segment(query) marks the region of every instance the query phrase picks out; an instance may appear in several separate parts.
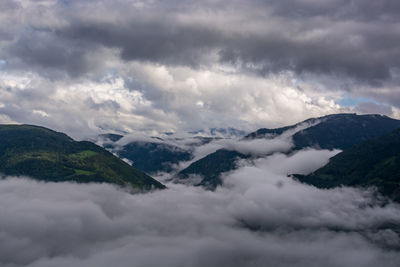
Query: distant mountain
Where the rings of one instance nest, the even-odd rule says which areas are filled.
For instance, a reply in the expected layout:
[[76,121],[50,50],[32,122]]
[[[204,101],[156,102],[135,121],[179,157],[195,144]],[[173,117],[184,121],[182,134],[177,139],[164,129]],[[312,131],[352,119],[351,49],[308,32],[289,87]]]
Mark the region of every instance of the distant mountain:
[[[324,117],[320,117],[322,118],[311,118],[293,125],[277,128],[261,128],[247,135],[242,139],[244,140],[248,140],[266,138],[272,138],[277,136],[283,133],[288,130],[293,129],[302,124],[306,123],[311,125],[321,121],[321,119],[326,118]],[[342,114],[337,114],[335,115],[331,115],[325,117],[340,115]]]
[[367,140],[384,135],[395,129],[400,128],[400,120],[396,120],[383,115],[367,115],[345,114],[336,114],[318,118],[321,122],[316,125],[298,132],[293,137],[293,141],[297,150],[307,147],[312,147],[324,149],[346,149]]
[[92,139],[93,142],[96,142],[119,157],[132,163],[132,165],[140,170],[150,174],[156,174],[159,172],[171,172],[175,170],[178,163],[191,160],[193,159],[193,152],[196,147],[204,145],[216,140],[223,139],[220,137],[206,137],[200,136],[176,137],[170,133],[164,134],[167,136],[158,137],[142,138],[143,140],[133,141],[122,145],[117,142],[125,136],[114,134],[102,134],[97,137]]
[[[400,121],[385,116],[377,115],[336,114],[317,118],[312,118],[297,124],[285,127],[273,129],[262,128],[250,134],[243,138],[243,140],[249,140],[261,138],[272,138],[277,136],[288,130],[293,129],[302,124],[310,124],[310,127],[299,131],[293,135],[294,150],[299,150],[307,147],[311,147],[321,149],[345,149],[358,144],[366,140],[386,134],[395,129],[400,127]],[[178,173],[175,177],[177,181],[192,176],[200,176],[208,180],[207,183],[213,185],[220,185],[222,182],[219,177],[224,172],[233,170],[237,168],[236,161],[239,159],[244,159],[250,157],[239,153],[230,153],[226,150],[222,150],[209,155],[193,163],[187,168]],[[210,170],[208,166],[210,161],[213,161],[215,165],[221,164],[221,167]],[[206,181],[199,181],[198,185],[203,185]],[[214,179],[211,183],[210,179]]]
[[144,173],[134,168],[104,149],[90,142],[85,141],[77,142],[66,135],[46,128],[29,125],[0,125],[0,172],[7,175],[28,176],[38,180],[57,182],[64,181],[73,181],[81,183],[94,182],[103,182],[121,185],[129,185],[135,188],[146,190],[154,188],[163,189],[165,186]]
[[135,167],[147,173],[168,172],[173,171],[173,164],[178,164],[179,162],[191,160],[193,156],[192,156],[191,152],[169,144],[164,143],[150,142],[136,141],[128,144],[124,146],[119,150],[115,151],[119,157],[127,159],[131,161]]
[[[224,149],[220,149],[215,152],[193,163],[179,173],[174,177],[184,183],[189,182],[197,186],[203,186],[209,189],[213,189],[218,186],[222,184],[222,180],[219,177],[222,173],[236,169],[236,159],[243,159],[249,157],[245,155],[236,151],[231,151]],[[195,177],[200,176],[202,177]]]
[[322,188],[330,188],[342,185],[349,186],[360,186],[364,187],[371,186],[376,186],[380,192],[400,202],[400,128],[384,136],[366,141],[360,144],[342,152],[331,158],[328,164],[309,175],[294,175],[299,181]]

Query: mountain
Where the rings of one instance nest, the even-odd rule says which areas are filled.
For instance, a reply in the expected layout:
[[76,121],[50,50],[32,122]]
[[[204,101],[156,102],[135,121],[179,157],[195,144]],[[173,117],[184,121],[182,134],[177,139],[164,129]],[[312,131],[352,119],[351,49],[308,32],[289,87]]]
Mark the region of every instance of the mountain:
[[[193,184],[199,186],[203,186],[209,189],[213,189],[222,184],[222,180],[218,177],[223,173],[232,170],[236,169],[235,163],[236,159],[243,159],[249,157],[245,155],[236,151],[232,151],[224,149],[220,149],[215,152],[193,163],[179,173],[174,177],[184,183],[188,181]],[[199,180],[197,176],[201,175]]]
[[29,176],[38,180],[58,182],[63,181],[75,181],[80,183],[93,182],[103,182],[121,185],[129,185],[134,188],[146,190],[154,188],[163,189],[165,186],[144,173],[132,167],[106,150],[90,142],[86,141],[77,142],[66,135],[46,128],[30,125],[0,125],[0,162],[0,172],[7,175],[22,175]]
[[391,131],[400,127],[400,120],[393,119],[386,116],[373,114],[374,115],[361,115],[344,113],[329,115],[317,118],[312,118],[293,125],[274,129],[262,128],[248,135],[243,139],[248,140],[259,138],[271,138],[281,134],[288,130],[293,129],[302,124],[311,124],[312,126],[299,131],[293,135],[294,149],[299,150],[307,147],[311,147],[323,149],[345,149],[360,143],[366,140],[386,134]]
[[324,117],[318,118],[321,122],[313,126],[298,132],[293,137],[293,141],[297,150],[307,147],[312,147],[324,149],[346,149],[369,139],[384,135],[395,129],[400,128],[400,120],[396,120],[383,115],[367,115],[345,114],[336,114],[334,115],[329,115]]
[[127,159],[133,162],[133,166],[147,173],[168,172],[173,171],[173,165],[178,163],[182,161],[187,161],[193,158],[191,152],[169,144],[164,143],[150,142],[136,141],[128,144],[122,147],[122,149],[116,151],[119,157]]
[[363,187],[376,186],[381,193],[392,198],[396,201],[400,202],[400,129],[398,129],[384,136],[369,140],[342,152],[331,158],[328,164],[309,175],[295,175],[296,179],[304,183],[310,184],[322,188],[330,188],[343,185],[348,186],[359,186]]
[[[293,129],[302,124],[309,124],[311,125],[320,122],[323,117],[319,118],[311,118],[296,124],[288,126],[277,128],[261,128],[247,135],[242,139],[245,140],[250,140],[264,138],[272,138],[277,136],[285,132],[285,131]],[[337,114],[335,115],[329,115],[332,116],[340,115],[342,114]]]
[[[395,129],[400,127],[400,120],[393,119],[386,116],[378,115],[335,114],[334,114],[322,117],[309,119],[297,124],[280,128],[271,129],[265,128],[260,129],[244,137],[242,140],[250,140],[262,138],[273,138],[283,133],[288,130],[294,129],[301,125],[308,124],[310,127],[300,130],[293,135],[294,150],[299,150],[307,147],[311,147],[321,149],[346,149],[362,142],[366,140],[386,134]],[[230,151],[224,150],[217,151],[193,163],[187,168],[178,173],[175,177],[178,182],[191,176],[201,176],[208,180],[208,184],[217,185],[223,183],[219,177],[223,172],[230,171],[236,169],[236,160],[250,157],[239,153],[230,153]],[[220,164],[225,167],[218,167],[211,171],[208,166],[210,161],[214,161],[214,165]],[[197,184],[202,185],[207,181],[203,180]],[[210,179],[215,179],[215,181],[210,182]]]
[[[117,142],[125,136],[110,133],[108,134],[102,134],[91,140],[97,143],[108,150],[117,155],[121,158],[130,161],[134,166],[140,170],[150,174],[156,174],[159,172],[171,172],[175,170],[175,166],[181,162],[188,161],[194,158],[193,153],[195,148],[209,143],[213,141],[223,139],[220,137],[212,137],[194,136],[176,137],[171,133],[164,133],[164,136],[160,137],[153,137],[147,138],[135,137],[139,140],[126,143]],[[132,137],[128,135],[128,139]]]

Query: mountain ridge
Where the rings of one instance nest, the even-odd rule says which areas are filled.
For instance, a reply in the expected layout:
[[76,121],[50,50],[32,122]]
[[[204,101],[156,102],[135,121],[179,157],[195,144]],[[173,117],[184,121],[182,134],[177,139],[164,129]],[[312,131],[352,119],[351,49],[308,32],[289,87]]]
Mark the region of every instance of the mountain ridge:
[[[360,115],[352,113],[342,113],[340,114],[333,114],[316,118],[311,118],[296,124],[279,128],[272,129],[262,128],[248,135],[241,140],[247,141],[262,138],[271,139],[283,133],[288,130],[293,129],[302,124],[312,124],[312,126],[297,132],[292,136],[294,145],[292,151],[309,147],[320,149],[347,149],[364,141],[375,137],[383,135],[397,128],[400,128],[400,120],[396,120],[385,116],[376,114]],[[193,163],[183,170],[176,174],[174,178],[178,182],[194,175],[206,177],[211,174],[207,167],[211,161],[215,162],[222,161],[224,168],[217,168],[211,176],[218,180],[208,184],[219,185],[223,183],[219,176],[224,172],[231,171],[237,168],[236,161],[239,159],[245,159],[249,156],[239,153],[234,155],[225,149],[225,152],[217,151]],[[204,185],[202,180],[198,185]]]

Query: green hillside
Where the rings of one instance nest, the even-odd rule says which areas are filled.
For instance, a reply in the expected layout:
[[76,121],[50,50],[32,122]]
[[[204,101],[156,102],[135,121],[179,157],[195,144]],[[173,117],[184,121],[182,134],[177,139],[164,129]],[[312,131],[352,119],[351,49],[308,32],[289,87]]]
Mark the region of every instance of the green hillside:
[[90,142],[85,141],[79,142],[75,141],[66,135],[41,127],[29,125],[0,125],[0,172],[7,175],[28,176],[38,180],[55,182],[68,181],[74,181],[79,183],[96,182],[103,182],[121,185],[129,185],[135,188],[146,190],[154,188],[163,189],[165,186],[144,173],[132,167],[109,152],[102,148]]
[[390,197],[397,201],[400,201],[400,128],[384,136],[364,142],[337,155],[331,158],[329,163],[315,172],[307,176],[299,175],[294,175],[299,181],[322,188],[330,188],[342,185],[349,186],[360,186],[362,187],[375,186],[385,195]]

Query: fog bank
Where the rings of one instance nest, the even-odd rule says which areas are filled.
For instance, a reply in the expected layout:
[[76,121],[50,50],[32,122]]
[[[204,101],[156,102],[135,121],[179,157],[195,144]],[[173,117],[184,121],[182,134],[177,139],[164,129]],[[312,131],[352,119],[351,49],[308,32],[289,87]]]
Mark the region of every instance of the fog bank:
[[256,161],[254,166],[244,166],[224,177],[225,186],[211,192],[198,188],[168,183],[169,189],[145,194],[131,194],[111,185],[98,184],[50,183],[37,182],[29,179],[9,177],[0,181],[0,265],[8,267],[25,266],[33,267],[60,266],[186,266],[397,266],[400,259],[400,239],[394,228],[400,220],[400,206],[392,203],[382,206],[373,195],[373,191],[348,188],[339,188],[331,190],[322,190],[301,184],[286,177],[286,172],[306,172],[316,168],[337,152],[308,150],[291,155],[276,154]]

